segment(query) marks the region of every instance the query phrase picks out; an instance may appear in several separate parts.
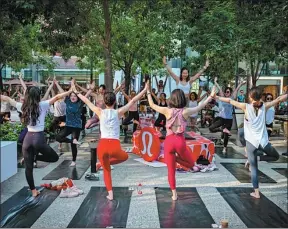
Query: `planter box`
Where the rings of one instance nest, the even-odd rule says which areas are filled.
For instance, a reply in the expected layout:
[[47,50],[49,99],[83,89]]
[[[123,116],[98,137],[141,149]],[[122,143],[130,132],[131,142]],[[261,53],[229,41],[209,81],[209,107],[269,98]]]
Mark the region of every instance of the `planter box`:
[[17,142],[15,141],[1,141],[1,183],[17,173]]

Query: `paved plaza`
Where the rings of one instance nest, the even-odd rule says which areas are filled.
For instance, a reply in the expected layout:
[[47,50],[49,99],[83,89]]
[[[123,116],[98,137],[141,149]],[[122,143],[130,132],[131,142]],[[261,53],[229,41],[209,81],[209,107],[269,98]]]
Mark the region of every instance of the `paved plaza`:
[[[85,180],[85,172],[90,172],[90,151],[87,140],[92,137],[98,137],[98,130],[91,132],[81,141],[85,142],[78,148],[78,171],[76,166],[75,171],[80,180],[74,180],[77,187],[83,190],[84,194],[74,198],[59,198],[57,191],[48,191],[55,192],[47,196],[51,199],[48,206],[34,214],[29,213],[32,209],[22,212],[22,221],[17,222],[17,227],[30,227],[34,228],[99,227],[153,228],[166,227],[210,227],[214,223],[219,225],[222,219],[227,219],[231,228],[262,227],[288,227],[287,206],[287,158],[281,157],[280,161],[275,163],[259,162],[259,170],[263,173],[260,177],[260,189],[262,197],[259,201],[248,196],[252,190],[248,170],[244,168],[244,149],[230,142],[228,153],[240,156],[235,158],[223,158],[220,154],[216,154],[216,163],[218,170],[202,173],[176,173],[177,188],[179,193],[179,199],[176,203],[171,200],[167,177],[167,167],[154,168],[134,160],[140,157],[129,152],[129,158],[126,162],[114,166],[112,173],[113,187],[120,187],[115,189],[115,199],[112,203],[105,199],[106,191],[104,187],[104,182],[101,172],[99,181],[91,181]],[[24,201],[28,195],[24,169],[19,167],[18,173],[1,184],[1,206],[3,215],[3,209],[12,208]],[[44,183],[48,183],[52,180],[42,180],[65,160],[71,160],[71,153],[69,147],[64,147],[63,153],[58,162],[45,165],[41,168],[35,168],[34,173],[35,184],[38,186]],[[273,137],[272,142],[281,155],[287,149],[287,143],[283,137]],[[19,191],[27,194],[16,201],[15,196]],[[137,187],[138,183],[142,183],[142,195],[138,194]],[[130,151],[132,144],[122,144],[124,149]],[[58,145],[52,142],[56,151]],[[45,199],[39,199],[39,206]],[[25,217],[30,217],[27,223]]]

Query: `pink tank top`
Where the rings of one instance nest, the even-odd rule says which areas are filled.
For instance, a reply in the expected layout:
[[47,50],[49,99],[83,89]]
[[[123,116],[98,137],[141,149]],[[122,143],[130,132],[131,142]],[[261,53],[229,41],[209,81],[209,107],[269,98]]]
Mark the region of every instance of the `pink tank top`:
[[[184,109],[184,108],[179,109],[177,108],[172,108],[172,117],[168,120],[166,122],[166,126],[167,132],[166,136],[173,134],[184,134],[184,132],[186,128],[187,124],[187,120],[185,120],[182,114]],[[176,132],[174,132],[172,131],[172,127],[175,121],[177,122],[177,118],[179,127],[178,125]]]

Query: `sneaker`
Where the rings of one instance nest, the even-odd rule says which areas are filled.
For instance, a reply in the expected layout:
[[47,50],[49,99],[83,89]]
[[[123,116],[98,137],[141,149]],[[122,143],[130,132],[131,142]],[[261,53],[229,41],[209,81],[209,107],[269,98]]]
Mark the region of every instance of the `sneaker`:
[[34,162],[33,164],[34,168],[37,168],[37,162]]
[[76,192],[80,195],[81,195],[85,192],[84,191],[76,187],[76,185],[75,185],[70,188],[72,191]]
[[75,191],[74,191],[70,188],[65,189],[67,190],[62,189],[60,194],[59,197],[62,198],[71,198],[79,196],[79,193]]
[[72,167],[76,166],[76,162],[72,161],[70,165],[70,167]]
[[227,152],[227,148],[225,146],[222,151],[223,154],[226,154]]

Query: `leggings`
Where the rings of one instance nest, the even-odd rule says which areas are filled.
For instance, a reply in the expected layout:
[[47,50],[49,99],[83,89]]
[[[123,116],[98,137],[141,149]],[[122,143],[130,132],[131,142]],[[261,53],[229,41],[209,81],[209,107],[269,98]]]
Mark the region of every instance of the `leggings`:
[[[175,169],[176,171],[176,162],[186,167],[191,168],[194,166],[194,162],[192,159],[191,154],[186,147],[186,143],[184,135],[179,135],[173,134],[166,136],[164,143],[164,157],[167,165],[168,171],[168,179],[171,190],[175,190],[176,188]],[[176,153],[177,151],[177,155],[176,157]]]
[[[77,139],[78,141],[81,129],[82,128],[77,128],[66,126],[65,127],[62,131],[61,129],[60,133],[56,136],[56,141],[60,142],[58,143],[66,142],[64,143],[69,143],[71,144],[72,154],[73,159],[72,159],[75,163],[77,155],[77,147],[74,143],[73,145],[73,140],[76,139]],[[72,134],[72,139],[67,138],[68,134],[69,135]]]
[[[129,125],[130,121],[133,119],[139,121],[139,115],[138,111],[129,111],[128,117],[123,120],[122,125]],[[135,132],[137,128],[137,124],[135,122],[133,125],[133,132]],[[125,134],[127,130],[124,130]]]
[[166,129],[166,117],[164,115],[160,114],[159,115],[154,124],[155,127],[163,127],[164,132]]
[[[217,117],[209,128],[210,132],[214,133],[217,132],[221,131],[226,128],[230,131],[233,123],[233,119],[225,119],[221,117]],[[229,135],[226,133],[222,133],[222,139],[224,136],[224,147],[227,147],[228,143],[228,141]],[[222,129],[220,128],[222,125]]]
[[63,129],[63,127],[59,127],[59,125],[61,122],[65,122],[66,120],[66,116],[62,116],[56,117],[54,116],[53,120],[50,127],[50,131],[54,132],[55,134],[57,128],[58,129]]
[[128,158],[128,154],[124,151],[121,148],[120,141],[117,139],[100,139],[98,145],[97,151],[99,160],[103,168],[104,180],[107,191],[111,191],[112,189],[111,169],[110,165],[118,164],[123,162],[127,160]]
[[[266,127],[267,127],[267,133],[268,133],[268,137],[270,138],[271,137],[272,131],[271,129],[273,129],[273,122],[271,124],[266,124]],[[269,128],[269,129],[268,128]],[[271,129],[270,128],[271,128]]]
[[22,150],[24,158],[25,166],[25,171],[26,179],[31,190],[34,190],[35,188],[33,174],[33,165],[35,154],[36,156],[36,160],[47,162],[54,162],[58,161],[59,157],[57,153],[46,143],[44,135],[44,132],[28,132],[25,137],[23,143]]
[[[250,143],[249,141],[246,141],[246,149],[248,156],[248,160],[250,165],[251,171],[251,179],[254,190],[255,189],[259,188],[258,175],[258,169],[257,152],[257,148]],[[261,145],[258,148],[259,149],[265,153],[267,155],[258,156],[260,157],[260,161],[276,161],[279,159],[279,155],[275,148],[269,143],[263,148]]]

